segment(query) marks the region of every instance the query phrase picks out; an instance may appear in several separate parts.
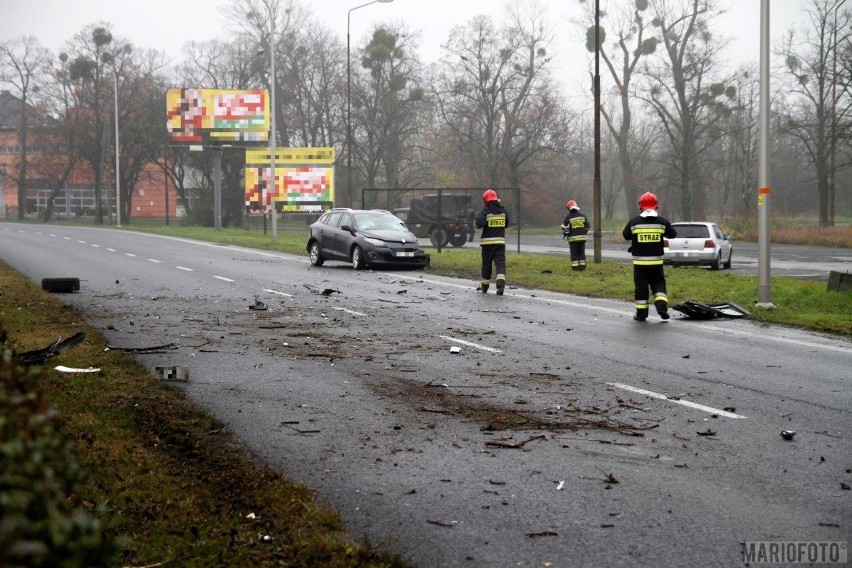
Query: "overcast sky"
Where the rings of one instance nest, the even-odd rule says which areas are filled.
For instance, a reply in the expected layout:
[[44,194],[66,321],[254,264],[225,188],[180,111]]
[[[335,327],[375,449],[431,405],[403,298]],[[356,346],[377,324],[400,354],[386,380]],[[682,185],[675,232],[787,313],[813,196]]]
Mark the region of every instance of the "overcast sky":
[[[111,23],[114,35],[129,39],[134,46],[163,50],[178,60],[184,41],[203,41],[219,37],[228,26],[220,8],[232,2],[223,0],[0,0],[0,42],[22,35],[33,35],[47,48],[57,52],[66,41],[88,24],[100,21]],[[374,3],[351,12],[351,42],[353,46],[361,44],[374,24],[384,22],[405,24],[410,32],[421,32],[421,59],[428,64],[441,56],[440,47],[453,27],[463,25],[476,15],[489,14],[499,23],[505,16],[505,3],[500,0],[392,0],[391,3]],[[538,0],[556,26],[559,39],[554,52],[557,75],[573,97],[588,91],[587,67],[590,55],[585,50],[583,37],[574,24],[582,13],[577,0]],[[730,39],[729,57],[732,61],[757,63],[759,59],[759,23],[761,0],[721,0],[728,10],[716,30]],[[810,0],[770,0],[770,28],[773,48],[791,25],[801,26],[808,21],[803,9],[811,4]],[[304,0],[317,16],[345,42],[347,30],[347,14],[350,9],[365,4],[369,0]],[[634,0],[601,0],[601,9],[611,2],[625,2]]]

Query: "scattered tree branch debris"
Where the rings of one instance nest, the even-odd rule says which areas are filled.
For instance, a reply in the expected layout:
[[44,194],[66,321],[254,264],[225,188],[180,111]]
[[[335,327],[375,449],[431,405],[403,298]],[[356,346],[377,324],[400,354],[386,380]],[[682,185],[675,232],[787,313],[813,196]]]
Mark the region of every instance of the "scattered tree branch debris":
[[508,448],[522,448],[526,444],[531,441],[541,439],[546,439],[545,435],[538,435],[529,438],[525,440],[517,442],[512,442],[500,440],[490,440],[485,442],[485,445],[488,446]]
[[542,531],[540,532],[526,533],[525,537],[526,536],[530,538],[535,538],[553,536],[558,536],[558,533],[553,531]]
[[426,522],[439,526],[452,528],[459,522],[455,520],[449,521],[432,520],[427,519]]
[[173,343],[147,347],[125,347],[121,346],[107,345],[107,350],[116,350],[128,353],[149,354],[162,353],[166,351],[175,350],[179,347]]

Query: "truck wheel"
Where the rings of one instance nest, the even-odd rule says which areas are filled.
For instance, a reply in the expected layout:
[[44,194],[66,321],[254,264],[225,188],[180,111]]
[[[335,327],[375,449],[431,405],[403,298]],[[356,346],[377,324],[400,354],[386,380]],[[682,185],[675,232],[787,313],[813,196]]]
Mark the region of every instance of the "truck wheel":
[[431,241],[432,245],[438,248],[446,248],[448,241],[448,235],[445,229],[440,227],[436,227],[431,231],[429,236]]
[[460,234],[456,234],[449,238],[449,243],[454,247],[462,247],[467,242],[467,238],[466,234],[462,233]]

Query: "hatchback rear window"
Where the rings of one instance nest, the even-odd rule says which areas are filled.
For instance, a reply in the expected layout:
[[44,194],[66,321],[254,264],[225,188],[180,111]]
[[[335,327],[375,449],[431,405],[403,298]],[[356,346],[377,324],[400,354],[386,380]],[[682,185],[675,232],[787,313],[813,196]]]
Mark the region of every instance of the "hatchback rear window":
[[709,238],[710,234],[707,226],[703,225],[673,225],[677,233],[677,238]]

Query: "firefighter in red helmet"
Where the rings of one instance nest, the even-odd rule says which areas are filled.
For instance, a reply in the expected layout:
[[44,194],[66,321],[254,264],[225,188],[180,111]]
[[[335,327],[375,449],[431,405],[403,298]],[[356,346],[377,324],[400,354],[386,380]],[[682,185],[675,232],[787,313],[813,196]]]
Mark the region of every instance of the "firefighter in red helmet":
[[579,271],[585,270],[586,266],[586,256],[585,251],[587,235],[589,228],[589,222],[587,217],[581,213],[577,202],[573,200],[569,200],[565,206],[569,211],[565,218],[561,227],[564,235],[568,241],[571,259],[572,270]]
[[663,268],[664,260],[663,237],[670,239],[676,237],[676,232],[669,221],[658,214],[658,199],[652,192],[646,192],[639,199],[640,214],[629,220],[623,231],[624,240],[631,241],[634,275],[635,321],[646,321],[649,311],[649,288],[657,312],[663,320],[669,319],[665,274]]
[[475,227],[482,229],[480,240],[482,262],[481,269],[481,280],[477,289],[483,293],[487,293],[492,275],[492,264],[496,269],[496,286],[498,295],[502,295],[505,287],[506,261],[505,248],[505,229],[509,222],[507,211],[500,203],[496,191],[489,189],[483,193],[484,207],[476,214]]

